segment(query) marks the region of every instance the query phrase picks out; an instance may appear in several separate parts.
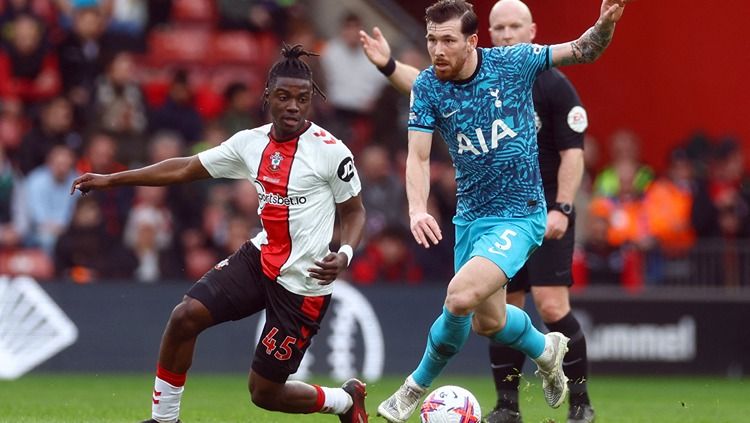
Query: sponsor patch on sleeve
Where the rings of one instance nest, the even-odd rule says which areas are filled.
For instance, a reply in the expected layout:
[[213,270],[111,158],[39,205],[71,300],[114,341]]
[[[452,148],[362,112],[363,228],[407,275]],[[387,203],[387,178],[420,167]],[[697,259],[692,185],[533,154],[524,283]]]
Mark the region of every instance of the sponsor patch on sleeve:
[[588,125],[588,120],[586,111],[583,107],[579,106],[574,106],[569,112],[567,118],[567,122],[569,127],[574,131],[578,133],[583,133],[587,129]]
[[350,157],[346,157],[338,166],[337,174],[340,179],[345,182],[349,182],[354,176],[356,171],[353,163],[353,159]]

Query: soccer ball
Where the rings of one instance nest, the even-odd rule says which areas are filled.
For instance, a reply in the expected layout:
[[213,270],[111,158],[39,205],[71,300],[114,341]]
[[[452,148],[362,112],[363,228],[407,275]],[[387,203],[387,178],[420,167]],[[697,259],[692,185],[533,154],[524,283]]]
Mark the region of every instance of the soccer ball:
[[448,385],[438,388],[431,393],[424,401],[421,408],[420,417],[422,423],[477,423],[481,422],[481,410],[478,402],[472,393],[461,387]]

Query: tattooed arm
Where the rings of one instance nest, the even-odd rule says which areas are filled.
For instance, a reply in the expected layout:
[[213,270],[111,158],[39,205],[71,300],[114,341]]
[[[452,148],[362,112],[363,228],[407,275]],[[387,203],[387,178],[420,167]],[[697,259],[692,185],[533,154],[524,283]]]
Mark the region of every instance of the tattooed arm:
[[625,4],[633,0],[603,0],[601,10],[601,14],[595,25],[587,30],[581,37],[574,41],[567,43],[555,45],[551,46],[552,58],[552,62],[553,66],[562,66],[583,63],[591,63],[598,59],[607,47],[612,39],[616,23],[621,17],[623,13]]

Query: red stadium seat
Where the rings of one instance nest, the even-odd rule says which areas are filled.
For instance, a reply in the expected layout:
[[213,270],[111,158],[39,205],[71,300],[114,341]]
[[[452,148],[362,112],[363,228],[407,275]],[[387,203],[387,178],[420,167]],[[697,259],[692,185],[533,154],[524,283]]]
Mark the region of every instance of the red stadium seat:
[[216,32],[212,38],[210,52],[210,61],[217,65],[237,64],[246,65],[258,64],[260,51],[258,43],[254,36],[247,32],[243,31],[223,31],[221,32]]
[[173,21],[180,23],[204,23],[213,25],[216,21],[216,11],[214,5],[215,2],[210,0],[173,0],[171,15]]
[[54,265],[50,257],[41,250],[35,249],[21,249],[19,250],[3,251],[0,255],[0,274],[14,276],[27,275],[39,280],[44,280],[51,279],[54,275],[55,270]]
[[180,65],[184,65],[205,63],[212,35],[211,31],[203,28],[187,28],[172,28],[154,31],[149,35],[147,62],[152,66],[159,66],[171,64]]

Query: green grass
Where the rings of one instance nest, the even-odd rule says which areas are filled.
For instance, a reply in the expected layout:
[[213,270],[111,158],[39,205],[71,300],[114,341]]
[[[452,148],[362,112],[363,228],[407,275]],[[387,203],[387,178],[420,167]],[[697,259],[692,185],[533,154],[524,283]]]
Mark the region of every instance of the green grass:
[[[718,423],[750,422],[750,379],[733,380],[697,377],[683,378],[621,377],[596,377],[588,385],[598,416],[597,423]],[[0,422],[26,423],[137,422],[149,416],[153,375],[132,375],[33,374],[16,381],[0,381]],[[183,398],[182,418],[185,423],[212,422],[332,422],[338,420],[332,415],[288,415],[267,412],[250,405],[245,376],[192,374]],[[545,405],[537,379],[532,377],[522,380],[521,405],[525,423],[565,422],[565,409],[553,410]],[[494,390],[489,377],[446,377],[439,378],[436,386],[450,384],[460,385],[472,391],[477,396],[485,413],[494,405]],[[401,378],[390,377],[368,385],[368,409],[373,416],[379,401],[388,396],[401,382]],[[409,422],[419,422],[416,414]],[[385,422],[378,418],[372,418],[372,422]],[[324,379],[317,383],[332,384]]]

